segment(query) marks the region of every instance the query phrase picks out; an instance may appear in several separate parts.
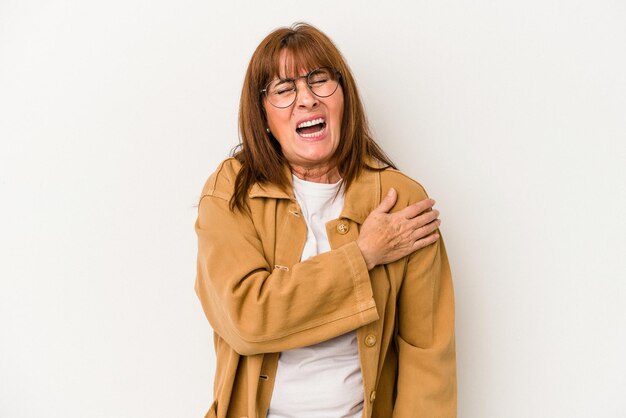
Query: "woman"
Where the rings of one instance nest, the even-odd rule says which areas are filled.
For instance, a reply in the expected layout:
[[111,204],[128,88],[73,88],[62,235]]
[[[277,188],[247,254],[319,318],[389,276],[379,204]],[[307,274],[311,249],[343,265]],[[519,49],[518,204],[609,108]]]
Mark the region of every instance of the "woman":
[[250,60],[241,97],[239,123],[242,142],[238,151],[219,166],[204,185],[196,225],[199,243],[196,291],[213,330],[217,362],[213,404],[205,417],[333,418],[338,417],[456,417],[456,387],[453,292],[445,246],[437,233],[438,213],[420,185],[398,171],[370,136],[354,80],[340,52],[325,35],[307,23],[272,32],[260,44]]

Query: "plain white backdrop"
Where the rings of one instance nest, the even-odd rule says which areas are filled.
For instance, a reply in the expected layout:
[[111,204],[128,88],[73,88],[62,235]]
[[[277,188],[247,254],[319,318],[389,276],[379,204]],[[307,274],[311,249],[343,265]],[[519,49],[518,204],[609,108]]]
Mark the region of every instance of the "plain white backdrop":
[[0,417],[109,418],[201,417],[211,403],[214,363],[211,331],[193,291],[196,258],[195,207],[204,181],[237,142],[238,100],[246,65],[256,45],[273,28],[307,20],[327,33],[341,49],[357,78],[375,137],[400,168],[423,184],[437,203],[456,284],[459,418],[624,417],[626,406],[626,220],[626,4],[621,1],[465,1],[457,0],[394,2],[352,1],[274,1],[218,3],[194,0],[114,0],[103,2],[72,0],[0,0]]

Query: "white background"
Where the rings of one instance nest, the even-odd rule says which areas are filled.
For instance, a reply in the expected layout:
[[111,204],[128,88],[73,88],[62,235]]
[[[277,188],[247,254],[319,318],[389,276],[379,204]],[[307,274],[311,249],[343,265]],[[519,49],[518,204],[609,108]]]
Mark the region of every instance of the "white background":
[[238,140],[236,125],[239,95],[247,62],[257,44],[272,29],[302,20],[317,25],[337,43],[355,73],[376,138],[401,169],[424,184],[442,212],[442,229],[452,263],[457,301],[459,418],[624,417],[626,406],[626,237],[626,4],[622,1],[445,1],[377,2],[351,1],[215,3],[192,0],[112,0],[104,2],[71,0],[0,0],[0,417],[201,417],[211,403],[214,362],[211,331],[194,293],[196,238],[193,230],[198,196],[205,180]]

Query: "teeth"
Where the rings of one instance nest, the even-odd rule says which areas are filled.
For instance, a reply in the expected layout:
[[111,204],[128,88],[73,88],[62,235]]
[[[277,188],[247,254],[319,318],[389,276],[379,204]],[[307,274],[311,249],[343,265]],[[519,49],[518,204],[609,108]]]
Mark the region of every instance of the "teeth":
[[323,129],[319,131],[314,133],[306,134],[303,133],[299,134],[301,137],[308,138],[312,138],[321,136],[326,130],[327,129]]
[[308,121],[301,123],[296,127],[298,128],[309,127],[314,125],[324,123],[324,119],[323,118],[319,118],[317,119],[316,119]]

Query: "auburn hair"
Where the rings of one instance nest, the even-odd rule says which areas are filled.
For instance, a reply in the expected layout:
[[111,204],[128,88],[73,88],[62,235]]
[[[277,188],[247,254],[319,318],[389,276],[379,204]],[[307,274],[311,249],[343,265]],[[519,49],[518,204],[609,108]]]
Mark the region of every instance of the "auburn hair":
[[340,139],[337,149],[331,158],[338,168],[345,191],[360,174],[363,169],[385,169],[366,166],[366,156],[372,157],[389,167],[397,168],[372,137],[354,78],[340,51],[326,35],[312,25],[305,23],[296,23],[290,27],[279,28],[268,34],[258,46],[252,56],[247,69],[241,94],[239,112],[239,125],[240,143],[233,149],[232,154],[242,165],[235,182],[234,193],[230,201],[231,210],[246,208],[249,189],[255,183],[273,183],[287,190],[292,180],[285,175],[284,166],[287,162],[276,139],[266,129],[267,123],[261,90],[272,80],[280,74],[280,55],[283,50],[287,51],[287,68],[281,69],[287,74],[295,74],[303,69],[308,71],[320,67],[329,67],[338,70],[341,75],[339,80],[344,96],[344,107]]

